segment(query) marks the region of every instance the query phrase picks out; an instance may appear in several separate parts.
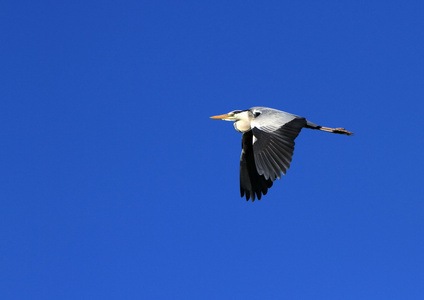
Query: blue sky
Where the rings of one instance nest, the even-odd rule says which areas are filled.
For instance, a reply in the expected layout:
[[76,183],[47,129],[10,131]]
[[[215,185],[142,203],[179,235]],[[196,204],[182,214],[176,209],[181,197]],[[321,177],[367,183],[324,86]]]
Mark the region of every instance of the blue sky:
[[[3,299],[422,299],[424,295],[424,228],[423,169],[424,25],[422,1],[222,1],[5,1],[0,4],[0,77],[1,198],[0,221],[0,293]],[[208,119],[213,115],[255,106],[268,106],[303,116],[321,126],[344,127],[356,134],[350,137],[304,129],[298,138],[291,168],[261,201],[247,202],[240,198],[238,182],[241,136],[230,123]]]

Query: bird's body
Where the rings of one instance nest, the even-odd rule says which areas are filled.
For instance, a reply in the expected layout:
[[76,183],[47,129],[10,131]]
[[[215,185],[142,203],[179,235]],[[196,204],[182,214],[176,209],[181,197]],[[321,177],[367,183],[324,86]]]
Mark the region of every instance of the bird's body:
[[281,178],[281,173],[285,174],[290,165],[295,145],[294,141],[300,132],[302,128],[307,128],[348,135],[352,135],[352,133],[342,128],[330,128],[320,126],[308,121],[304,118],[285,112],[271,108],[261,107],[254,107],[250,109],[241,111],[233,111],[227,114],[211,117],[214,119],[220,119],[234,122],[235,129],[243,134],[242,139],[242,151],[240,161],[240,187],[241,197],[246,196],[246,200],[250,199],[255,200],[255,195],[260,200],[262,195],[265,195],[275,180]]

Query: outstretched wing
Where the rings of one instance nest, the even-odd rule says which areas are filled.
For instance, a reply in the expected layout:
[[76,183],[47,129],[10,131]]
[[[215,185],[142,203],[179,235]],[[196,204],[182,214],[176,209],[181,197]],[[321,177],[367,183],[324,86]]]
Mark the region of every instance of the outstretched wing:
[[273,184],[272,179],[266,179],[264,176],[259,174],[255,162],[255,158],[253,146],[253,131],[248,131],[243,134],[242,139],[242,151],[240,161],[240,188],[241,196],[243,198],[245,194],[247,202],[251,196],[252,202],[255,200],[255,194],[259,201],[262,195],[266,194],[268,190]]
[[263,179],[273,181],[277,178],[281,179],[281,173],[286,174],[287,169],[289,169],[294,149],[295,139],[306,124],[306,119],[299,117],[294,117],[293,119],[278,127],[262,125],[263,126],[253,124],[251,132],[253,133],[253,147],[254,159],[257,173],[265,178]]

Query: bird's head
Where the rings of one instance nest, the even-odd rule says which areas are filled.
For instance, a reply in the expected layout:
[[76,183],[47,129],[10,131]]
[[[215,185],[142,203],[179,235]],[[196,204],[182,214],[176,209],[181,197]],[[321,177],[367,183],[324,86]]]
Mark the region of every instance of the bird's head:
[[212,119],[221,119],[227,121],[233,121],[248,120],[250,121],[256,118],[262,114],[264,108],[260,107],[253,107],[253,108],[246,110],[235,110],[230,112],[226,114],[209,117]]
[[248,110],[237,110],[230,112],[226,114],[214,116],[213,116],[209,118],[215,119],[219,119],[227,121],[231,121],[235,122],[234,126],[237,131],[244,132],[250,130],[251,128],[250,124],[252,120],[256,118],[260,113],[254,110],[250,109]]
[[238,121],[244,119],[248,119],[248,115],[249,115],[247,110],[235,110],[226,114],[209,117],[212,119],[219,119],[227,121]]

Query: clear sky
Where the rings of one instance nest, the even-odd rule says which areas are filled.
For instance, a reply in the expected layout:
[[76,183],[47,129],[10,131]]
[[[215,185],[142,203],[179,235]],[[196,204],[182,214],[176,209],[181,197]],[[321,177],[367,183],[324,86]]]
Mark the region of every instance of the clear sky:
[[[424,196],[423,173],[424,123],[424,1],[15,1],[7,0],[0,2],[0,140],[0,294],[2,299],[424,299]],[[286,176],[277,181],[261,201],[247,202],[239,196],[239,161],[242,137],[229,122],[211,120],[208,116],[264,105],[296,114],[322,126],[344,127],[356,134],[351,137],[304,129],[297,140],[292,165]]]

